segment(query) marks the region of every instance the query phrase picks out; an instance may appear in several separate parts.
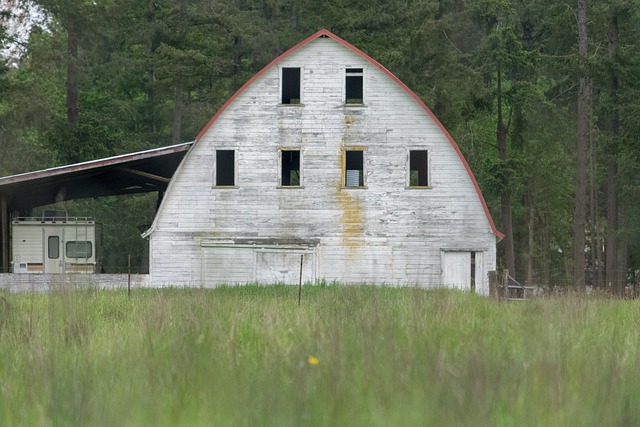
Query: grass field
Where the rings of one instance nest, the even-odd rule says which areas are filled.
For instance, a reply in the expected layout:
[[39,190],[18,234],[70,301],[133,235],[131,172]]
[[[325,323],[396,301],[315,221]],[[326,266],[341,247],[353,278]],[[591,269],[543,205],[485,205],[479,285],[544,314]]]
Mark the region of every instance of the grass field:
[[135,290],[129,300],[126,291],[69,291],[44,295],[0,293],[0,426],[556,426],[640,426],[640,302],[574,296],[505,304],[467,293],[383,287],[310,286],[303,288],[301,307],[297,305],[297,287],[279,286],[246,288]]

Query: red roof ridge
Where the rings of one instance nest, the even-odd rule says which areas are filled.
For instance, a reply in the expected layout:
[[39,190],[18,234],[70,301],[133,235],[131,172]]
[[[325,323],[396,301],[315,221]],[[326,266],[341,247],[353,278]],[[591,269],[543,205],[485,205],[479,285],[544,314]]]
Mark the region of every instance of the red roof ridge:
[[473,173],[470,168],[459,147],[446,129],[439,120],[420,98],[407,86],[399,79],[382,65],[364,52],[326,29],[322,29],[303,40],[277,57],[256,74],[234,93],[232,97],[228,99],[203,128],[196,138],[196,142],[200,140],[207,131],[218,118],[235,99],[248,87],[275,65],[290,55],[317,38],[325,36],[332,39],[365,59],[389,77],[410,95],[425,111],[432,119],[448,140],[463,164],[473,184],[481,203],[492,232],[500,239],[505,238],[504,234],[498,231],[492,218],[485,200]]

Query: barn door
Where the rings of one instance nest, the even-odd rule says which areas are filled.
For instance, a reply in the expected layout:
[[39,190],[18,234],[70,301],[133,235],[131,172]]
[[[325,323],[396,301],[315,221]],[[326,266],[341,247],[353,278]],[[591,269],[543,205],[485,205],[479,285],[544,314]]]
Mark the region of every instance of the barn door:
[[256,282],[262,284],[275,284],[277,283],[294,285],[299,283],[300,279],[301,268],[302,266],[302,283],[311,282],[315,280],[315,257],[313,253],[292,250],[268,251],[256,251]]
[[477,271],[476,260],[476,253],[471,251],[443,251],[441,260],[442,276],[442,283],[444,286],[451,287],[463,290],[475,290],[476,284]]
[[63,253],[62,249],[63,241],[62,237],[58,229],[50,229],[46,227],[43,230],[43,261],[44,273],[63,273]]

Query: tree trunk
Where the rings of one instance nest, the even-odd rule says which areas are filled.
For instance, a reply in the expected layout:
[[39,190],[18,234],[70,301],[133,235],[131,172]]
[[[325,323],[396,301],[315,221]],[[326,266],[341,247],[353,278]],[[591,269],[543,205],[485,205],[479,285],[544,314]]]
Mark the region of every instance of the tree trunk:
[[[514,278],[516,276],[515,269],[515,262],[512,221],[511,196],[509,182],[505,186],[502,190],[501,203],[502,229],[505,235],[504,241],[505,249],[505,267]],[[507,149],[507,128],[504,123],[502,108],[502,98],[501,85],[502,81],[501,64],[498,65],[497,88],[497,96],[498,116],[496,133],[499,159],[504,162],[508,160]]]
[[[533,200],[529,197],[527,203],[529,206],[528,234],[528,244],[527,277],[526,281],[527,285],[533,285],[534,278],[533,269],[533,256],[535,240],[534,241],[535,223],[535,210]],[[530,194],[533,194],[533,189],[531,189]]]
[[183,86],[182,82],[179,78],[175,85],[174,96],[173,121],[172,119],[172,143],[176,144],[180,143],[181,137],[182,116],[183,112]]
[[586,149],[588,141],[589,125],[590,85],[587,75],[587,0],[578,0],[578,35],[581,76],[579,80],[577,131],[576,170],[576,187],[574,211],[574,236],[573,279],[576,286],[584,288],[585,284],[585,257],[586,197],[587,188],[586,177]]
[[[148,107],[148,111],[150,112],[149,122],[149,129],[152,135],[154,142],[157,138],[156,115],[157,104],[156,106],[155,81],[155,71],[152,63],[151,62],[147,69],[147,84],[146,91]],[[147,9],[147,23],[149,28],[153,28],[155,9],[155,2],[152,0],[148,0]],[[155,29],[152,29],[148,41],[148,51],[151,57],[152,57],[156,48],[156,38]]]
[[[181,131],[183,111],[183,98],[184,76],[179,71],[174,79],[174,103],[172,125],[172,141],[175,145],[181,141]],[[179,35],[181,40],[185,40],[188,24],[187,19],[188,7],[187,0],[180,0],[179,11]]]
[[[589,134],[589,207],[590,215],[589,219],[590,247],[590,258],[591,280],[592,286],[598,287],[602,285],[601,251],[600,248],[601,243],[600,222],[600,217],[598,208],[599,204],[599,197],[598,182],[596,182],[597,168],[596,142],[592,131]],[[592,105],[589,109],[592,110]]]
[[[617,157],[620,128],[617,106],[617,94],[619,86],[619,80],[614,66],[610,68],[609,84],[610,96],[613,107],[607,124],[611,147],[607,173],[607,230],[606,253],[606,283],[615,294],[622,295],[624,283],[620,281],[619,262],[620,255],[618,251],[620,243],[618,235],[619,231],[619,201],[618,178],[618,162]],[[611,63],[615,62],[619,41],[619,34],[617,16],[612,16],[609,23],[608,38],[608,53]]]
[[[624,288],[626,287],[627,279],[627,269],[628,247],[627,242],[625,239],[618,237],[617,258],[616,268],[617,272],[616,278],[617,286],[621,293],[624,293]],[[618,210],[618,221],[619,231],[624,228],[625,206],[619,199]]]
[[607,228],[606,251],[606,284],[616,293],[620,291],[617,285],[616,271],[617,265],[618,231],[618,209],[617,186],[617,174],[618,167],[616,158],[612,157],[609,161],[607,175]]
[[66,102],[67,106],[67,119],[69,124],[73,126],[77,125],[79,121],[79,99],[78,76],[78,60],[79,40],[80,36],[79,32],[79,28],[75,18],[71,14],[67,27],[67,51],[68,55],[67,62],[67,77],[66,86],[67,98]]

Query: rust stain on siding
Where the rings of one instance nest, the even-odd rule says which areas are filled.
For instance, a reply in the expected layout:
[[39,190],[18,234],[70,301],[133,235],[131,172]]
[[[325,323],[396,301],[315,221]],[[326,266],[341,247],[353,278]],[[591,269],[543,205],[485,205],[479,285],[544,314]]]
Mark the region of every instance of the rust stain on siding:
[[342,245],[349,250],[350,254],[354,254],[362,244],[362,239],[364,235],[364,223],[363,202],[357,197],[355,197],[343,188],[345,180],[344,174],[345,168],[345,150],[342,148],[340,160],[341,179],[336,192],[336,199],[340,212],[340,221],[342,228]]
[[364,222],[362,201],[354,197],[347,192],[340,190],[337,195],[337,199],[341,214],[341,221],[343,232],[343,236],[348,237],[356,237],[361,238],[364,234]]
[[354,197],[350,194],[342,189],[338,189],[337,194],[337,200],[340,211],[340,221],[342,228],[342,234],[341,238],[343,247],[347,248],[351,255],[354,255],[362,245],[364,233],[364,223],[363,206],[362,201]]
[[357,117],[353,115],[344,115],[344,128],[341,142],[340,143],[340,153],[339,166],[341,173],[340,181],[338,184],[336,192],[336,199],[340,214],[340,222],[342,229],[342,233],[341,238],[343,247],[347,249],[349,256],[354,258],[363,244],[364,230],[364,204],[360,198],[360,194],[353,194],[354,189],[345,190],[346,153],[346,149],[358,149],[364,147],[356,147],[347,145],[350,139],[350,127],[356,122]]
[[356,118],[355,116],[349,115],[345,115],[344,118],[345,124],[347,128],[349,127],[355,122]]

